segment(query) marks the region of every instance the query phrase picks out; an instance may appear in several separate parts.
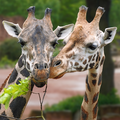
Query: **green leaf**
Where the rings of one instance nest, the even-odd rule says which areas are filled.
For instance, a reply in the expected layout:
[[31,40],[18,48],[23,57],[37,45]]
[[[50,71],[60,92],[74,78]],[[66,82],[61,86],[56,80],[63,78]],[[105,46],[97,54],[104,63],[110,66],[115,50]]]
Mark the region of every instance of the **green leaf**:
[[10,94],[5,103],[5,108],[6,110],[9,106],[9,103],[12,96]]
[[14,84],[9,85],[8,88],[4,88],[4,92],[0,94],[0,103],[5,105],[5,109],[7,109],[9,105],[9,103],[12,97],[14,98],[12,99],[14,99],[22,95],[28,94],[27,93],[29,90],[29,85],[30,79],[29,81],[27,77],[26,79],[18,81],[21,83],[17,85],[16,83]]

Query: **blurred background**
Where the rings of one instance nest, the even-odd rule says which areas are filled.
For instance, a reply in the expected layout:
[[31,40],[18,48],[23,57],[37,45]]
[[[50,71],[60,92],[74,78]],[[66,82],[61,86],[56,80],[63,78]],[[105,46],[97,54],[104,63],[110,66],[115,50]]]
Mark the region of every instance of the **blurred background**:
[[[21,27],[28,14],[26,9],[31,6],[35,6],[36,8],[35,14],[36,18],[40,19],[44,16],[44,12],[46,8],[52,8],[52,13],[51,17],[54,29],[58,26],[62,26],[68,24],[75,23],[79,9],[80,5],[85,5],[88,7],[87,20],[90,22],[94,17],[96,10],[99,6],[104,7],[106,11],[103,15],[100,22],[100,29],[104,31],[108,27],[117,27],[117,33],[113,42],[105,47],[105,53],[106,59],[104,64],[103,75],[103,80],[100,95],[99,102],[99,116],[105,116],[105,112],[102,112],[104,107],[100,107],[100,106],[107,105],[112,108],[108,108],[112,114],[116,110],[117,112],[114,114],[120,114],[120,108],[118,104],[120,104],[120,47],[120,0],[4,0],[0,0],[0,86],[5,79],[10,73],[14,67],[21,53],[21,48],[17,41],[17,39],[10,37],[4,29],[2,23],[3,19],[11,22],[18,23]],[[48,88],[46,96],[44,101],[43,106],[46,112],[53,111],[62,111],[66,110],[72,112],[72,119],[79,120],[79,118],[74,115],[79,114],[80,107],[85,90],[85,80],[87,72],[75,73],[67,74],[62,78],[57,80],[49,79],[48,82]],[[35,115],[39,114],[40,109],[38,96],[33,94],[30,99],[27,107],[24,113],[22,118],[30,116],[34,114]],[[55,57],[62,48],[62,40],[55,50],[54,55]],[[42,94],[44,88],[38,88],[34,87],[34,91]],[[66,120],[64,117],[59,120]],[[111,110],[114,106],[115,110]],[[69,97],[72,98],[65,99]],[[52,105],[52,107],[48,107]],[[111,120],[113,119],[108,119]]]

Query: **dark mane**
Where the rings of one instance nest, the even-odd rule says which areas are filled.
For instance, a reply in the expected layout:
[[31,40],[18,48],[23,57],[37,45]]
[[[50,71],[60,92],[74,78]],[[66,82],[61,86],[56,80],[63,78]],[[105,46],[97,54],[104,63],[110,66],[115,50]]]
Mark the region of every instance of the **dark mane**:
[[5,85],[10,76],[11,76],[12,72],[11,72],[5,80],[3,84],[2,84],[0,88],[0,92],[1,92]]

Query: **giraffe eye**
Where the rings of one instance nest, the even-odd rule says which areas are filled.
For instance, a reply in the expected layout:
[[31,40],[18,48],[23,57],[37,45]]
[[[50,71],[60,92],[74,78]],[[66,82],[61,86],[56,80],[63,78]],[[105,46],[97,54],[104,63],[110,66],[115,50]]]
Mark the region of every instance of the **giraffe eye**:
[[89,43],[88,45],[87,43],[87,48],[92,49],[90,50],[95,50],[98,46],[98,44],[96,43]]

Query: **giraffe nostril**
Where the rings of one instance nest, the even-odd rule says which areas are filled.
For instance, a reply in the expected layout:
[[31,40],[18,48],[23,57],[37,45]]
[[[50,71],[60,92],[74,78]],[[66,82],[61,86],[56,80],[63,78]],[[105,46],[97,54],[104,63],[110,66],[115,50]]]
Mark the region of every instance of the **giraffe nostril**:
[[47,69],[48,68],[48,64],[46,62],[44,68]]
[[54,67],[59,66],[62,62],[63,61],[59,60],[55,62]]
[[43,70],[49,68],[48,64],[46,63],[42,64],[44,63],[41,64],[37,63],[34,65],[34,69],[38,69]]

